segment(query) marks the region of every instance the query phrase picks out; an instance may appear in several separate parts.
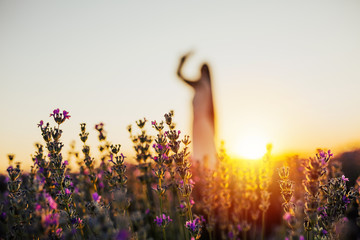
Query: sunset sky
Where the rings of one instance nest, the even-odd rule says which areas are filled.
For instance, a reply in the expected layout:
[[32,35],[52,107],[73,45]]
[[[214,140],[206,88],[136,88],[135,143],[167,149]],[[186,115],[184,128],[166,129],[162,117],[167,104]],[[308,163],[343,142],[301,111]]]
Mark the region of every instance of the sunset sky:
[[55,107],[70,111],[71,119],[63,124],[63,141],[67,147],[72,140],[77,140],[77,149],[81,150],[79,140],[80,123],[87,122],[90,133],[89,144],[95,148],[97,143],[94,125],[104,121],[110,142],[122,144],[122,150],[129,155],[133,153],[126,126],[143,117],[152,120],[161,120],[166,112],[173,109],[178,128],[185,133],[191,133],[193,91],[178,79],[175,73],[180,56],[191,50],[195,52],[184,67],[184,73],[190,78],[197,78],[201,63],[208,62],[212,71],[214,96],[218,126],[217,143],[224,139],[230,154],[241,156],[243,145],[250,142],[273,143],[274,154],[295,153],[312,154],[317,147],[334,149],[335,153],[360,147],[360,1],[354,1],[127,1],[0,1],[0,169],[6,169],[8,153],[15,153],[17,161],[21,161],[26,165],[30,164],[35,142],[42,142],[40,131],[36,125],[40,120],[53,122],[49,115]]

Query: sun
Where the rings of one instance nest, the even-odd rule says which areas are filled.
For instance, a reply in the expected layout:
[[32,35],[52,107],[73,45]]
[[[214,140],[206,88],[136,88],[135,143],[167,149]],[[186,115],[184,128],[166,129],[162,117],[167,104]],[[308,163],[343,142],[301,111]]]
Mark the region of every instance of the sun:
[[264,155],[266,152],[266,146],[268,143],[266,137],[258,133],[253,133],[251,134],[250,134],[239,137],[234,150],[235,155],[243,159],[250,160],[254,160],[261,159]]

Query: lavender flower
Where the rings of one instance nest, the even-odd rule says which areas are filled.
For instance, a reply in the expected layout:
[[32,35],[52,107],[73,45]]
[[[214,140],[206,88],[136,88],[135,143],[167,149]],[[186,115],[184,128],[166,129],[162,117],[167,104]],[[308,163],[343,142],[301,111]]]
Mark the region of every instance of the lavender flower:
[[345,176],[335,178],[331,178],[326,184],[321,187],[323,194],[325,205],[317,209],[320,216],[319,222],[319,226],[323,229],[321,234],[328,235],[332,238],[336,236],[335,225],[343,219],[344,215],[349,203],[355,198],[356,194],[355,190],[352,188],[349,190],[347,190]]
[[61,114],[60,111],[58,108],[52,111],[54,112],[51,115],[50,113],[50,117],[53,117],[55,121],[58,125],[62,124],[65,120],[70,118],[69,112],[68,112],[64,110]]
[[349,181],[348,177],[347,179],[343,174],[341,178],[344,182],[345,182]]
[[170,216],[165,216],[167,215],[163,214],[160,216],[156,216],[156,219],[155,217],[154,221],[159,227],[163,227],[163,228],[167,227],[170,222],[172,222],[172,218],[171,220]]
[[118,240],[127,240],[129,239],[129,235],[130,235],[128,231],[126,230],[120,230],[117,234],[115,239]]
[[98,196],[100,195],[96,192],[92,194],[93,200],[98,203],[100,202],[101,198],[101,196]]
[[59,223],[59,214],[57,213],[51,213],[49,214],[44,216],[43,218],[43,222],[46,228],[47,227],[55,225],[58,225]]
[[342,197],[342,200],[344,204],[345,207],[347,207],[347,205],[351,202],[349,198],[345,195]]
[[288,222],[291,220],[292,216],[289,212],[285,212],[284,216],[283,214],[283,219]]
[[59,237],[61,237],[63,231],[62,228],[58,228],[57,230],[56,228],[56,235]]
[[42,127],[44,123],[42,119],[38,125],[38,127],[42,128]]
[[196,239],[197,239],[201,232],[201,228],[202,226],[200,218],[199,219],[198,217],[193,220],[188,221],[185,223],[185,227],[189,230],[192,236]]
[[42,208],[40,204],[38,202],[35,206],[35,210],[37,211],[41,211]]
[[54,210],[58,209],[57,208],[57,204],[52,197],[48,194],[46,194],[46,197],[45,197],[48,202],[49,207]]

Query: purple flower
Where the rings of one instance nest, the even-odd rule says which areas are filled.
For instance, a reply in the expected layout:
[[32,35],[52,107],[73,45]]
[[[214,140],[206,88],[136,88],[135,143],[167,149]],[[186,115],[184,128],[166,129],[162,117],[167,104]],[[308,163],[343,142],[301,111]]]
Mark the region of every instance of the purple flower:
[[166,154],[162,154],[162,156],[161,156],[163,160],[167,161],[169,158]]
[[41,211],[42,208],[40,204],[38,202],[35,207],[36,212],[37,211]]
[[147,216],[150,212],[150,209],[146,209],[145,213]]
[[53,117],[56,123],[59,124],[63,123],[65,120],[70,118],[69,112],[68,112],[64,110],[61,114],[59,109],[55,109],[51,115],[50,113],[50,117]]
[[58,228],[56,231],[56,235],[60,236],[62,233],[62,228]]
[[57,208],[57,204],[52,197],[48,194],[46,194],[46,200],[47,200],[49,205],[51,209],[56,210]]
[[67,160],[66,159],[63,163],[64,166],[67,166],[69,164]]
[[344,182],[345,182],[349,181],[348,177],[347,179],[343,174],[342,177],[341,177]]
[[40,183],[43,184],[46,182],[46,178],[45,177],[41,177],[40,179]]
[[326,212],[326,207],[320,207],[317,209],[320,214],[321,217],[323,218],[328,217],[327,213]]
[[305,237],[302,235],[300,235],[299,240],[305,240]]
[[199,218],[198,217],[196,218],[192,221],[188,221],[185,223],[185,227],[194,235],[197,236],[198,232],[199,233],[201,229],[201,222]]
[[97,178],[101,180],[102,178],[102,173],[98,173],[97,176]]
[[45,226],[58,225],[59,221],[59,215],[56,213],[52,214],[45,215],[43,218],[43,221],[45,225]]
[[71,195],[71,190],[67,188],[65,188],[65,194],[67,195]]
[[164,214],[162,214],[163,220],[165,220],[169,222],[172,222],[172,219],[168,216],[167,216]]
[[154,220],[155,223],[160,227],[166,227],[171,221],[172,223],[172,219],[168,216],[167,216],[164,214],[163,213],[161,217],[157,216],[156,217]]
[[345,207],[348,207],[346,206],[350,203],[350,199],[345,195],[342,197],[342,201],[344,202]]
[[190,231],[194,232],[196,228],[196,223],[191,221],[187,221],[185,227],[186,225],[186,229],[187,227]]
[[109,162],[112,162],[114,165],[115,163],[113,160],[113,154],[110,154],[110,158]]
[[129,232],[126,230],[120,230],[117,234],[115,239],[118,240],[125,240],[129,239]]
[[43,123],[44,123],[42,119],[38,125],[37,123],[38,127],[42,128]]
[[154,221],[160,228],[162,225],[162,223],[163,221],[161,217],[156,216],[156,219],[155,217]]
[[324,167],[325,167],[327,163],[325,158],[321,158],[320,160],[321,162],[321,166]]
[[328,156],[331,157],[333,156],[333,153],[331,153],[331,150],[328,150]]
[[242,230],[242,228],[240,224],[239,225],[238,223],[237,228],[240,233]]
[[160,144],[153,144],[153,148],[157,151],[160,150],[160,152],[163,148],[164,147]]
[[288,222],[291,220],[292,215],[288,212],[287,212],[283,215],[283,219]]
[[321,231],[323,235],[327,235],[328,231],[327,233],[327,230],[324,229]]
[[96,192],[92,194],[93,199],[94,201],[99,203],[101,199],[101,195],[100,197],[99,194]]
[[53,110],[53,112],[54,113],[50,114],[50,118],[52,116],[56,117],[55,116],[59,114],[60,111],[58,107],[57,109]]
[[185,207],[185,205],[184,204],[180,204],[180,209],[184,209]]
[[64,110],[63,109],[63,113],[64,119],[68,119],[72,116],[68,115],[70,113],[68,112]]

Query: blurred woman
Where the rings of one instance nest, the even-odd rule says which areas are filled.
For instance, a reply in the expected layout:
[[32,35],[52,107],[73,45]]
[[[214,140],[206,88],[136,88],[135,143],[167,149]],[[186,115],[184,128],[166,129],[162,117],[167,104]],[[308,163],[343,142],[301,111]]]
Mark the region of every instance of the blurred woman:
[[211,77],[208,65],[205,62],[200,69],[200,78],[195,80],[190,80],[184,77],[182,73],[182,68],[189,54],[185,54],[181,59],[178,67],[177,74],[180,79],[193,88],[195,92],[193,100],[193,158],[196,160],[204,161],[204,164],[208,164],[210,168],[214,168],[216,161],[216,152],[214,140],[215,132],[215,119],[211,83]]

